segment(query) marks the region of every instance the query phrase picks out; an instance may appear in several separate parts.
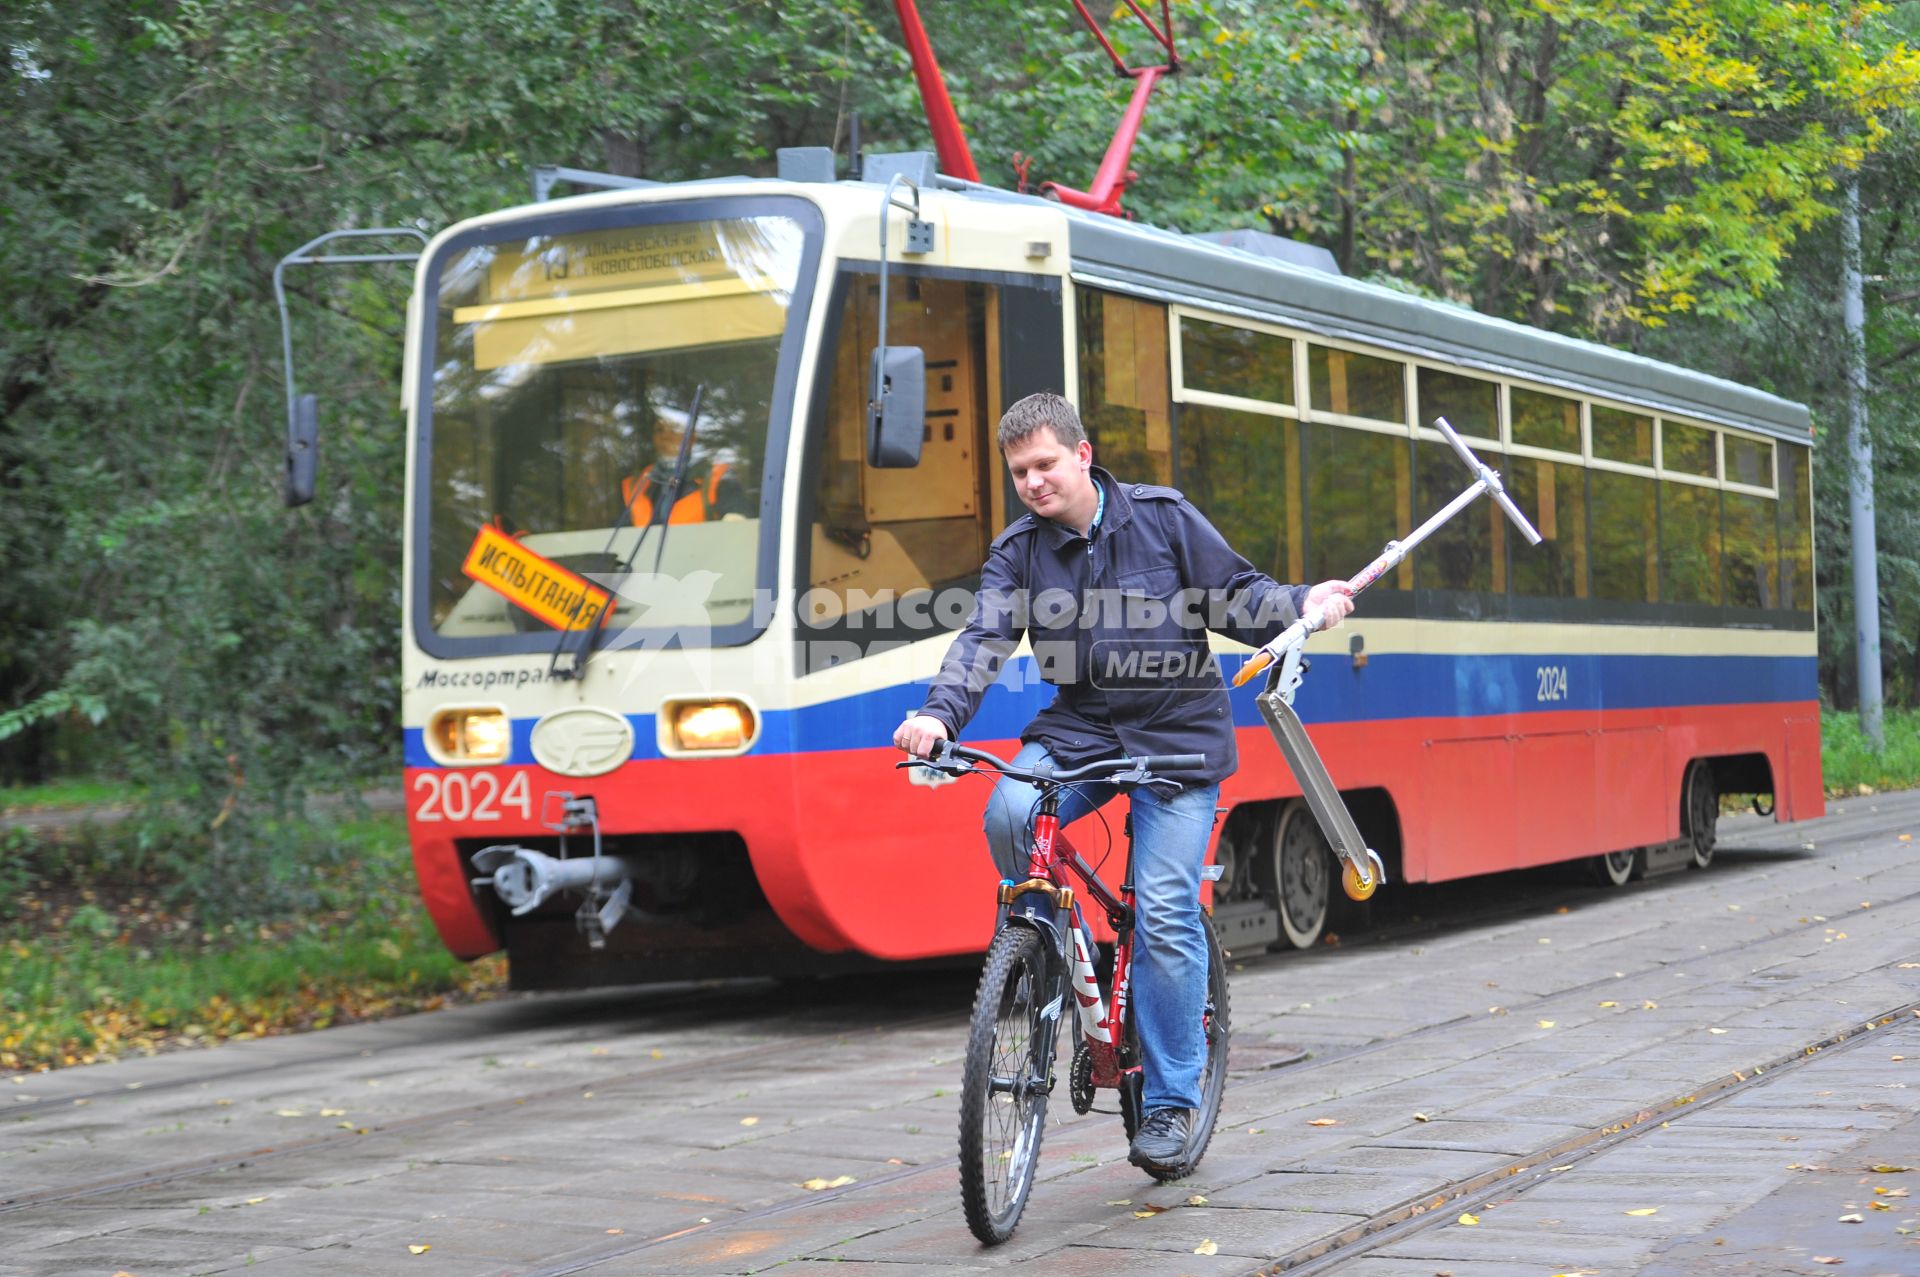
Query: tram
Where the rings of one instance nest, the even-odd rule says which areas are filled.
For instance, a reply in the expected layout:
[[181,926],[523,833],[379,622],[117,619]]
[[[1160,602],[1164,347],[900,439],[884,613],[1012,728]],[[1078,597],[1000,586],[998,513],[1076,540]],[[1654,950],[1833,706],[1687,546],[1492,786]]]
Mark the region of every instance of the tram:
[[[862,180],[837,180],[825,152],[794,152],[774,180],[731,179],[591,193],[498,212],[447,228],[420,256],[408,324],[403,399],[409,426],[402,670],[406,808],[421,893],[446,944],[462,958],[506,950],[517,987],[559,987],[938,958],[978,951],[992,930],[993,873],[981,839],[981,793],[893,769],[892,729],[925,698],[995,533],[1022,511],[992,442],[1002,407],[1038,389],[1075,399],[1101,462],[1123,482],[1179,486],[1256,566],[1287,582],[1349,575],[1455,492],[1459,463],[1426,423],[1443,415],[1493,467],[1545,537],[1537,550],[1511,539],[1491,504],[1463,515],[1370,591],[1345,627],[1314,639],[1297,707],[1391,881],[1430,881],[1577,860],[1608,882],[1709,861],[1721,794],[1763,795],[1779,821],[1821,814],[1807,409],[1730,382],[1343,277],[1325,253],[1255,232],[1188,236],[942,176],[929,155],[869,157]],[[1256,709],[1251,685],[1232,697],[1242,765],[1222,788],[1213,909],[1230,944],[1313,946],[1342,924],[1335,863]],[[1004,752],[1052,693],[1023,648],[986,696],[969,741]],[[1215,656],[1230,677],[1248,650],[1216,637]]]

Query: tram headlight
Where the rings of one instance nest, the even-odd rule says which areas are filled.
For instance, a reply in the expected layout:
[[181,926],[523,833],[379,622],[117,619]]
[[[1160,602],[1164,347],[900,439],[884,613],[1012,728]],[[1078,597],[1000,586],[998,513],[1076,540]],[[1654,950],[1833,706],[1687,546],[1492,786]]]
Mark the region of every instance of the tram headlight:
[[511,742],[510,726],[505,712],[494,708],[443,709],[431,719],[429,733],[436,752],[451,761],[482,763],[505,761],[509,754]]
[[756,720],[750,707],[737,700],[702,700],[671,703],[668,707],[672,743],[677,749],[687,751],[741,751],[753,739]]

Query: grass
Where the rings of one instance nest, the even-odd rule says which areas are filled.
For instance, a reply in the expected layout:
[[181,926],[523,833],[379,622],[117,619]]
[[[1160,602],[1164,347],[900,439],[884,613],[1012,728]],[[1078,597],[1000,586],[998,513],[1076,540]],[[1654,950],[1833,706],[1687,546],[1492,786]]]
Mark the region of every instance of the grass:
[[417,898],[402,819],[388,816],[332,826],[326,834],[342,841],[346,854],[333,874],[325,907],[285,921],[204,929],[190,915],[168,910],[151,884],[133,884],[120,894],[46,875],[13,890],[8,938],[0,955],[0,1069],[27,1070],[85,1063],[114,1056],[320,1027],[489,995],[505,982],[501,958],[468,965],[448,955]]
[[1832,796],[1861,794],[1863,785],[1871,792],[1920,787],[1920,709],[1888,709],[1883,716],[1885,750],[1874,751],[1861,729],[1857,713],[1828,710],[1822,712],[1822,762],[1824,783]]
[[56,807],[82,807],[118,805],[131,802],[138,791],[127,782],[89,778],[74,778],[35,785],[0,788],[0,811]]

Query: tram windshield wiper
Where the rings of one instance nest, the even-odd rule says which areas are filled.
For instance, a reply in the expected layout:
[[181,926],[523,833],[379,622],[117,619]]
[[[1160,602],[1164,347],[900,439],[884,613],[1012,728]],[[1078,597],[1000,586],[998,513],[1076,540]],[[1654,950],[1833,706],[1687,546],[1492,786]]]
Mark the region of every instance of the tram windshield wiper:
[[[706,387],[704,381],[696,387],[687,414],[686,423],[672,472],[663,483],[654,472],[658,464],[646,466],[647,482],[637,483],[623,511],[623,522],[631,524],[633,507],[644,494],[652,502],[648,520],[613,579],[616,583],[627,579],[649,535],[658,527],[654,568],[656,575],[661,565],[672,509],[683,493]],[[564,677],[580,678],[596,645],[599,632],[610,622],[618,600],[619,588],[617,584],[611,589],[604,623],[586,627],[571,666]],[[549,669],[550,678],[566,654],[573,629],[562,630]],[[615,523],[601,557],[610,555],[623,524]]]

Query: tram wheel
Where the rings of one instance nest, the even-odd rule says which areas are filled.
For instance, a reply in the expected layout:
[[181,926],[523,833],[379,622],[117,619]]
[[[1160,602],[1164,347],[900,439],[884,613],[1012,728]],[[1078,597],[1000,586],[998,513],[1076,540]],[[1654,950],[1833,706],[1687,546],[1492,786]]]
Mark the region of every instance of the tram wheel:
[[1719,811],[1719,794],[1711,764],[1704,760],[1695,760],[1689,766],[1683,785],[1682,812],[1682,835],[1690,844],[1693,867],[1705,870],[1711,863],[1717,839],[1717,823]]
[[1350,904],[1336,886],[1342,869],[1315,817],[1303,800],[1292,800],[1283,806],[1276,827],[1271,851],[1256,868],[1263,895],[1275,903],[1279,914],[1284,943],[1295,949],[1309,949],[1320,943],[1330,926],[1349,917],[1363,917],[1364,905]]
[[1620,887],[1643,874],[1645,867],[1640,849],[1628,849],[1591,857],[1587,863],[1595,884],[1603,886]]

